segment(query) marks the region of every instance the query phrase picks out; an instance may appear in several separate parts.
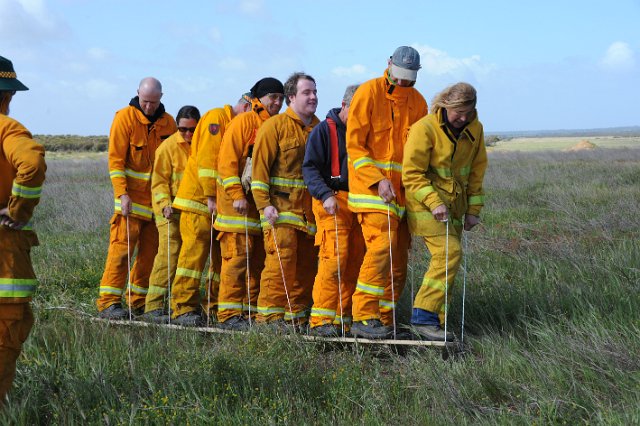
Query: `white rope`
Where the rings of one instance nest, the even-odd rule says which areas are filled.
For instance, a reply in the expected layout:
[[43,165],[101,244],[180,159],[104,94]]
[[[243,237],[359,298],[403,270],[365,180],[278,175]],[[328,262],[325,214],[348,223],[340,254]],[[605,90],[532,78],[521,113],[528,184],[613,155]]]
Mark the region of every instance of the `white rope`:
[[445,220],[446,224],[446,229],[445,252],[445,310],[444,333],[444,341],[447,342],[447,328],[448,322],[447,324],[448,316],[448,268],[449,246],[449,219]]
[[131,261],[130,240],[129,219],[128,214],[126,217],[125,215],[126,221],[127,247],[127,261],[128,259],[127,268],[127,283],[128,291],[129,313],[129,320],[132,321],[132,308],[133,310],[132,301],[130,276],[131,274]]
[[411,300],[414,301],[415,295],[414,291],[415,263],[416,265],[415,258],[415,253],[413,245],[413,241],[414,240],[410,241],[410,254],[411,258],[408,267],[410,267],[410,278],[411,296]]
[[272,227],[272,233],[275,247],[277,255],[279,262],[282,279],[286,297],[289,309],[291,316],[292,322],[295,326],[295,320],[294,322],[292,307],[286,283],[283,265],[282,264],[280,253],[276,238],[276,229],[274,224]]
[[462,298],[461,331],[461,347],[464,343],[464,331],[465,309],[466,288],[467,268],[467,232],[462,231],[463,233],[463,287]]
[[246,212],[244,216],[245,222],[245,240],[246,262],[246,282],[248,301],[248,318],[249,326],[252,327],[251,308],[251,303],[250,280],[250,264],[249,255],[250,257],[249,248],[248,220]]
[[391,286],[392,296],[392,308],[393,330],[393,336],[395,340],[397,333],[395,313],[395,296],[393,262],[392,246],[391,235],[390,210],[390,203],[387,203],[388,234],[389,245],[390,267]]
[[167,279],[168,277],[167,290],[168,309],[169,317],[169,322],[170,324],[171,312],[171,271],[170,258],[171,260],[170,253],[170,231],[171,223],[170,219],[167,219]]
[[345,334],[344,311],[343,308],[341,286],[341,270],[339,246],[338,221],[337,223],[337,213],[334,213],[334,219],[336,238],[337,269],[338,285],[338,290],[340,313],[341,335],[344,336]]
[[213,261],[212,257],[213,245],[213,233],[214,213],[211,214],[210,233],[210,238],[209,261],[208,281],[207,290],[207,306],[206,308],[207,312],[206,314],[207,318],[207,327],[211,326],[210,325],[210,317],[211,295],[211,291],[213,275]]

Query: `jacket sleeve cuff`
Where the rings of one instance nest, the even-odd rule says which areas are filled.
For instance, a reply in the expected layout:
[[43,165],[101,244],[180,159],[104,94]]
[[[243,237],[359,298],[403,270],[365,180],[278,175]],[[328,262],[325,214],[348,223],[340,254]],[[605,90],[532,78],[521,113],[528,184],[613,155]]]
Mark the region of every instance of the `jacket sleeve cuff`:
[[437,207],[441,205],[445,204],[440,198],[436,192],[432,192],[425,197],[423,201],[422,201],[424,205],[428,207],[430,211],[432,211]]

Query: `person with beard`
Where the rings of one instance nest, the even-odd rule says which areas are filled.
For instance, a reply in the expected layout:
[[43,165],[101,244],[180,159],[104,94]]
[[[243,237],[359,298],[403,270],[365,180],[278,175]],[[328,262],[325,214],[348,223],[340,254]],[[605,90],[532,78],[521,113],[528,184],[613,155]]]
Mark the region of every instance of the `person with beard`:
[[[156,150],[164,140],[176,132],[177,126],[172,116],[166,112],[161,100],[163,94],[161,82],[150,76],[141,81],[136,96],[130,102],[128,106],[116,112],[110,131],[108,154],[109,173],[113,187],[115,211],[110,221],[110,232],[109,247],[104,271],[99,287],[99,296],[96,302],[100,318],[119,320],[126,318],[131,314],[123,309],[121,301],[124,293],[129,307],[136,315],[143,313],[150,275],[158,245],[158,233],[154,222],[151,195],[151,178]],[[130,270],[129,260],[137,247],[137,253],[133,266]],[[129,291],[125,291],[125,285],[129,285]],[[129,283],[125,282],[129,274]]]

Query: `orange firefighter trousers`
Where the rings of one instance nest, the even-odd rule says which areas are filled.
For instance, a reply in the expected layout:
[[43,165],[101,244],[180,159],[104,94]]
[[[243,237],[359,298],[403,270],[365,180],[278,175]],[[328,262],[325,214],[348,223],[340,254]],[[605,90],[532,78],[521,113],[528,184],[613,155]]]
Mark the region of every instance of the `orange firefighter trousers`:
[[11,386],[15,376],[17,358],[21,352],[22,346],[29,334],[34,322],[32,311],[29,303],[0,303],[0,406],[4,404],[5,397]]
[[262,272],[258,300],[258,313],[256,317],[257,322],[269,322],[283,318],[297,324],[301,324],[307,321],[308,309],[311,303],[313,281],[317,271],[317,249],[314,245],[314,240],[305,232],[288,226],[280,225],[275,227],[275,233],[277,244],[277,251],[273,235],[274,230],[270,228],[263,231],[266,255],[264,268]]
[[[424,241],[431,255],[430,263],[414,301],[414,307],[437,313],[442,324],[444,320],[445,283],[448,282],[448,291],[450,296],[456,275],[460,267],[462,252],[459,235],[462,231],[462,226],[449,226],[448,249],[447,251],[447,238],[444,229],[442,235],[428,236],[424,237]],[[447,226],[443,223],[443,228]],[[448,265],[448,275],[446,271]]]
[[31,247],[38,244],[36,234],[31,231],[24,231],[12,230],[4,226],[0,226],[0,280],[0,289],[4,297],[0,297],[0,408],[2,405],[14,379],[16,370],[16,361],[20,353],[24,342],[29,334],[34,322],[33,316],[29,301],[31,300],[31,290],[27,287],[38,285],[32,265],[30,255]]
[[[260,287],[260,277],[265,263],[265,251],[260,236],[248,234],[248,240],[246,234],[231,232],[221,232],[219,236],[222,256],[222,260],[218,301],[218,321],[223,322],[234,316],[243,315],[254,317],[257,312],[258,295]],[[249,259],[249,282],[247,282],[247,255]]]
[[[407,221],[382,213],[358,213],[358,220],[362,228],[366,246],[366,251],[359,274],[353,298],[353,321],[361,321],[372,319],[380,319],[385,326],[393,325],[395,308],[405,284],[407,271],[408,253],[410,242],[410,237]],[[391,261],[393,261],[393,287],[392,289],[390,275]],[[389,239],[389,226],[391,237]]]
[[[101,311],[116,303],[120,303],[124,292],[128,305],[134,309],[144,307],[145,299],[148,290],[149,278],[158,247],[158,232],[154,222],[140,219],[132,216],[126,217],[119,214],[114,214],[111,219],[110,236],[110,242],[104,271],[100,285],[99,296],[97,303],[98,310]],[[133,256],[134,250],[137,246],[137,254],[130,272],[129,268],[127,250],[129,244],[129,257]],[[129,292],[124,290],[126,283],[128,273],[131,300],[129,300]]]
[[348,209],[347,192],[341,191],[335,196],[339,206],[335,215],[331,215],[326,212],[321,201],[313,199],[313,210],[318,228],[316,236],[316,244],[319,248],[319,260],[318,269],[313,288],[313,306],[311,311],[310,322],[311,327],[334,323],[339,325],[343,322],[348,326],[351,321],[351,312],[352,296],[355,290],[358,275],[364,256],[365,246],[361,227],[357,220],[357,215]]
[[189,312],[194,312],[198,310],[201,298],[200,289],[202,274],[208,258],[210,257],[209,273],[205,285],[205,300],[203,300],[203,309],[210,317],[214,318],[218,294],[221,258],[220,253],[220,246],[216,238],[216,231],[212,227],[211,217],[205,216],[187,211],[182,211],[180,219],[180,230],[182,241],[175,277],[171,291],[171,309],[173,318]]
[[179,226],[180,214],[172,214],[168,220],[163,217],[156,222],[159,242],[157,255],[156,255],[149,281],[149,286],[145,304],[145,312],[150,312],[155,310],[164,309],[164,306],[169,280],[172,284],[174,281],[180,249],[182,242]]

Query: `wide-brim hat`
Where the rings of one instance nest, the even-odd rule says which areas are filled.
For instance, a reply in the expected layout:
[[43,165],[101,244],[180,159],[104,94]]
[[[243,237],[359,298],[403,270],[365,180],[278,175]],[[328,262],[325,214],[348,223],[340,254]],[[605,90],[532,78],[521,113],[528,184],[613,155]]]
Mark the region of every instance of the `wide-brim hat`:
[[0,56],[0,91],[21,91],[30,90],[25,85],[18,80],[12,62],[4,57]]

